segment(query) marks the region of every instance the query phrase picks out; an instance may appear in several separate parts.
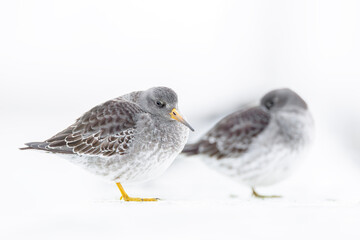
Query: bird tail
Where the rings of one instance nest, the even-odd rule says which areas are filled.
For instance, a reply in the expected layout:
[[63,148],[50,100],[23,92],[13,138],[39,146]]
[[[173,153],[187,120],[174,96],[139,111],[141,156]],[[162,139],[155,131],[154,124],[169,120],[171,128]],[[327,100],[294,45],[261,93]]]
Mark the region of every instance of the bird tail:
[[185,145],[184,150],[183,148],[182,154],[186,154],[184,155],[190,156],[197,155],[199,152],[199,143],[195,143],[193,144],[189,144]]
[[46,147],[50,144],[46,142],[28,142],[30,143],[26,143],[24,144],[28,147],[18,148],[21,150],[27,150],[31,149],[40,150],[48,151],[48,149]]

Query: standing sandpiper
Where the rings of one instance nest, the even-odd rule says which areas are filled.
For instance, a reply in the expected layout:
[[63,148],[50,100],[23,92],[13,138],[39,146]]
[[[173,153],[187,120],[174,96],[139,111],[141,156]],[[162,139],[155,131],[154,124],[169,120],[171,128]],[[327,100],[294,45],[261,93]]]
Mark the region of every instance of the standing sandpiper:
[[26,143],[27,147],[21,149],[33,149],[47,151],[68,158],[72,162],[92,172],[116,183],[122,195],[122,199],[126,201],[156,201],[156,198],[133,198],[128,196],[120,183],[127,182],[141,182],[155,178],[164,172],[170,165],[183,148],[187,141],[189,133],[189,129],[193,130],[178,111],[178,101],[177,94],[171,89],[164,87],[157,87],[144,91],[138,91],[130,93],[106,102],[95,107],[83,115],[73,124],[46,141]]
[[278,89],[268,93],[262,98],[259,106],[240,110],[229,115],[221,120],[196,143],[186,145],[182,153],[189,155],[200,155],[209,166],[222,173],[236,180],[249,185],[252,189],[254,196],[262,198],[269,197],[279,197],[277,196],[265,196],[258,194],[255,190],[256,187],[270,185],[279,182],[288,176],[295,166],[300,154],[310,142],[313,131],[313,122],[312,117],[304,100],[297,94],[289,89]]

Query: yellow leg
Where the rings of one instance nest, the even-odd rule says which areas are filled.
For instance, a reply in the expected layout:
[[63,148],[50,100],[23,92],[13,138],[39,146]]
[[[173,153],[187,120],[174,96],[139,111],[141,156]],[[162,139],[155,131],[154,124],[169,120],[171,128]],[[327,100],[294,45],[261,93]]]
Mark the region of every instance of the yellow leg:
[[137,198],[129,197],[120,183],[119,182],[115,184],[118,186],[118,187],[122,195],[123,196],[119,199],[121,200],[123,199],[125,201],[139,201],[137,202],[146,201],[156,201],[160,199],[154,198]]
[[254,188],[252,188],[252,194],[254,197],[263,199],[268,198],[281,198],[281,196],[273,195],[268,196],[259,194],[256,192]]

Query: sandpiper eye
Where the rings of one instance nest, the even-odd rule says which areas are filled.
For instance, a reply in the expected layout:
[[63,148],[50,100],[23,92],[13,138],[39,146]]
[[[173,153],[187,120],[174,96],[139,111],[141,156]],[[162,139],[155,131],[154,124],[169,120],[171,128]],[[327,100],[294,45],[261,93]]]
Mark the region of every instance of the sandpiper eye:
[[275,103],[271,100],[268,100],[265,104],[266,108],[270,110],[270,109],[274,104]]
[[156,104],[159,108],[163,108],[165,105],[165,103],[161,101],[156,101]]

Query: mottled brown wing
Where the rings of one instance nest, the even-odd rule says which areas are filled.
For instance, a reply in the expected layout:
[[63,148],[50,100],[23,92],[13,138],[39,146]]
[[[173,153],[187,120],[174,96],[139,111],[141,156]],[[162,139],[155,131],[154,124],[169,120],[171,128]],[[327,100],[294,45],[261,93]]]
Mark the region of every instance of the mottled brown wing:
[[235,157],[239,156],[248,149],[253,139],[268,126],[270,119],[270,114],[265,111],[260,107],[256,107],[243,111],[238,111],[224,118],[218,123],[200,140],[196,143],[186,145],[182,153],[189,155],[203,154],[215,157],[219,159],[226,157]]
[[94,155],[111,156],[115,154],[125,155],[133,139],[134,133],[136,130],[136,118],[138,113],[144,113],[139,106],[133,103],[118,98],[118,99],[111,100],[93,108],[76,121],[76,123],[49,139],[45,141],[47,151],[60,153],[79,154]]

